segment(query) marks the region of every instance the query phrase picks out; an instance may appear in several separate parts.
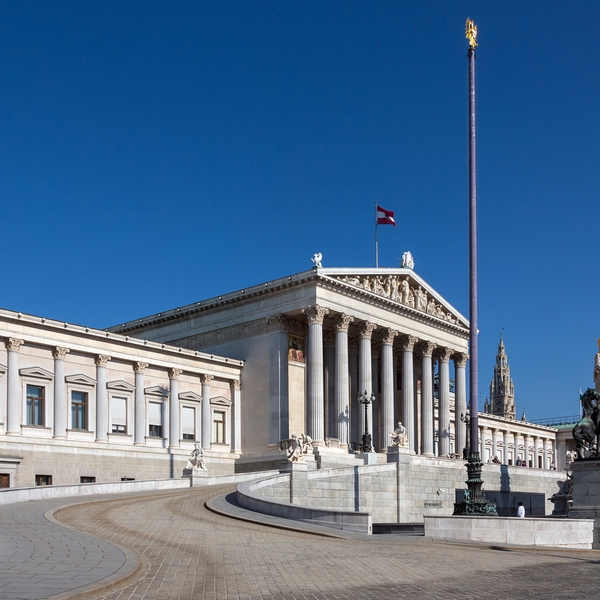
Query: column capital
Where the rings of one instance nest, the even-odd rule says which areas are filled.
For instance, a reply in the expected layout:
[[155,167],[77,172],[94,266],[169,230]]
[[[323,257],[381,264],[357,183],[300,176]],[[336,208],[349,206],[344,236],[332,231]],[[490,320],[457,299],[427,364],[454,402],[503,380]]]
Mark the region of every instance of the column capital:
[[413,351],[415,345],[418,341],[417,337],[410,335],[405,335],[400,338],[400,346],[403,351]]
[[143,374],[145,370],[148,366],[148,363],[142,362],[134,362],[133,367],[135,373],[138,374]]
[[95,360],[96,367],[97,366],[106,366],[107,362],[111,360],[111,357],[108,355],[96,355]]
[[209,384],[214,378],[214,376],[209,374],[201,374],[200,377],[201,383],[204,384]]
[[452,356],[455,362],[455,367],[462,368],[466,367],[466,363],[467,363],[469,357],[468,354],[464,353],[456,353]]
[[5,342],[5,346],[8,352],[19,352],[21,346],[24,342],[25,341],[20,339],[14,338],[7,338]]
[[236,379],[231,381],[231,384],[234,390],[237,391],[241,390],[241,381]]
[[441,363],[448,363],[453,353],[453,350],[449,348],[445,347],[438,349],[438,357]]
[[329,309],[321,306],[317,304],[314,305],[301,310],[307,317],[309,324],[313,324],[315,323],[322,324],[325,317],[329,312]]
[[61,360],[65,360],[66,354],[70,351],[68,348],[60,347],[56,346],[58,347],[53,347],[52,352],[54,359]]
[[394,341],[394,338],[399,335],[399,332],[390,328],[386,328],[383,330],[382,339],[382,343],[385,345],[392,345]]
[[427,356],[431,357],[433,353],[433,352],[437,347],[438,346],[434,343],[429,341],[423,341],[420,345],[420,349],[423,355],[423,356]]
[[184,369],[176,368],[170,368],[169,371],[169,378],[172,379],[178,379],[181,374],[182,374],[183,370]]
[[333,317],[332,320],[334,324],[336,332],[339,331],[348,331],[350,323],[354,322],[354,317],[347,314],[338,314]]
[[361,338],[366,339],[370,339],[374,330],[377,328],[377,325],[374,323],[366,321],[367,322],[362,322],[359,326],[359,333]]

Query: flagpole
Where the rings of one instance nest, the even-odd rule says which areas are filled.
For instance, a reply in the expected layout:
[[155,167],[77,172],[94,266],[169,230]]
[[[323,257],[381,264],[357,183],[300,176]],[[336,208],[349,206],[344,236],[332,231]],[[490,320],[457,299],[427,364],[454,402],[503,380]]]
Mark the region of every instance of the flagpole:
[[378,219],[377,202],[375,202],[375,216],[376,214],[375,223],[375,241],[376,261],[376,268],[378,268]]

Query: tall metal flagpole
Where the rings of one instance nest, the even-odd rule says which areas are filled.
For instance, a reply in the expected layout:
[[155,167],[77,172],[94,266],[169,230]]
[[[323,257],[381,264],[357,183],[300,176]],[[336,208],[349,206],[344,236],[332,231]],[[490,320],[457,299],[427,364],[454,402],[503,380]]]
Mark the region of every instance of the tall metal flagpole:
[[378,268],[378,212],[377,208],[378,208],[377,202],[375,202],[375,240],[376,262],[376,268]]
[[[477,279],[477,208],[476,185],[476,107],[475,84],[475,67],[476,53],[475,53],[477,29],[472,21],[467,20],[467,36],[470,40],[470,46],[468,52],[469,90],[468,108],[469,160],[469,231],[470,265],[470,369],[470,450],[471,454],[479,453],[478,414],[478,314]],[[471,29],[472,38],[468,37]]]
[[471,19],[466,20],[466,37],[471,43],[467,54],[469,69],[468,133],[469,137],[469,235],[470,257],[470,384],[470,445],[467,465],[468,479],[464,502],[456,504],[454,514],[471,514],[497,516],[496,505],[487,501],[482,490],[483,482],[481,478],[482,464],[479,449],[478,414],[478,314],[477,277],[476,168],[476,133],[475,70],[477,28]]

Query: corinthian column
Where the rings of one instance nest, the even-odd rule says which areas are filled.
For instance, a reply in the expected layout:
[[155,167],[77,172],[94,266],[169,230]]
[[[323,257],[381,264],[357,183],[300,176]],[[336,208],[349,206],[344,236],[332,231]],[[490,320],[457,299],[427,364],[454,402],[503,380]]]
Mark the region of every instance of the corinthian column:
[[[367,392],[369,396],[374,392],[372,382],[372,361],[371,342],[372,332],[377,328],[376,324],[369,322],[363,322],[359,328],[360,339],[359,346],[359,393]],[[361,439],[365,429],[363,406],[359,406],[358,416],[359,432],[359,440]],[[369,430],[373,435],[372,420],[372,404],[368,405],[368,424]]]
[[7,429],[6,431],[7,435],[20,435],[21,431],[20,427],[21,421],[21,396],[20,392],[19,361],[19,350],[24,341],[20,339],[12,338],[8,338],[5,343],[7,351]]
[[458,353],[453,356],[455,363],[455,453],[461,455],[466,445],[466,425],[460,421],[460,416],[466,414],[466,370],[467,354],[462,353]]
[[449,385],[450,381],[449,374],[449,361],[453,351],[448,348],[442,348],[439,353],[439,448],[439,456],[445,456],[450,454],[450,395]]
[[382,409],[382,428],[380,444],[382,448],[387,446],[389,442],[389,433],[393,432],[395,428],[394,421],[394,407],[395,401],[393,344],[395,338],[399,332],[389,328],[384,330],[382,341]]
[[68,416],[67,412],[68,402],[65,383],[65,371],[64,367],[66,355],[70,349],[59,347],[53,348],[54,366],[54,438],[65,439],[68,421]]
[[233,412],[232,421],[232,432],[231,439],[232,437],[231,450],[234,452],[241,452],[241,384],[240,380],[231,380],[232,411]]
[[434,447],[433,432],[434,428],[433,401],[433,384],[432,361],[432,355],[437,345],[431,342],[424,342],[421,347],[423,352],[422,357],[422,380],[421,407],[422,449],[423,454],[427,456],[434,456]]
[[174,448],[179,447],[180,443],[179,418],[179,402],[178,379],[182,372],[182,369],[176,368],[169,369],[170,387],[169,412],[169,447]]
[[213,375],[203,374],[200,377],[202,385],[202,437],[201,442],[203,450],[211,450],[211,430],[212,424],[211,419],[210,396],[211,391],[210,388],[210,383],[214,377]]
[[414,454],[417,450],[416,442],[414,404],[415,400],[414,385],[413,358],[413,350],[418,338],[409,335],[401,338],[400,345],[402,352],[402,421],[407,433],[410,451]]
[[324,444],[324,389],[323,366],[323,320],[330,310],[319,305],[315,305],[302,310],[307,317],[309,326],[308,339],[307,391],[307,416],[308,434],[319,445]]
[[133,366],[135,375],[134,410],[134,445],[145,445],[146,423],[146,419],[144,385],[144,370],[148,367],[148,363],[140,362],[135,362]]
[[96,442],[107,442],[109,425],[108,420],[108,397],[106,385],[106,365],[111,357],[106,355],[97,355],[95,359],[97,387],[96,392]]
[[349,324],[355,319],[351,316],[346,314],[340,314],[335,316],[333,320],[335,327],[336,336],[335,341],[335,404],[336,426],[336,437],[340,440],[340,444],[348,444],[348,430],[350,414],[349,379],[348,333]]

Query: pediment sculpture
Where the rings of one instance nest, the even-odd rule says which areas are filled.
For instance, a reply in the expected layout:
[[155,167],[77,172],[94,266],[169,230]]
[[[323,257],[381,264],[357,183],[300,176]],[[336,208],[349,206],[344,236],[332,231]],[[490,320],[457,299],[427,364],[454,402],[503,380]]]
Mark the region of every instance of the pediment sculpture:
[[366,275],[364,276],[346,276],[338,277],[339,281],[355,286],[364,290],[381,296],[390,300],[455,324],[458,320],[438,302],[433,297],[429,297],[427,291],[420,286],[412,287],[408,276],[388,275]]

